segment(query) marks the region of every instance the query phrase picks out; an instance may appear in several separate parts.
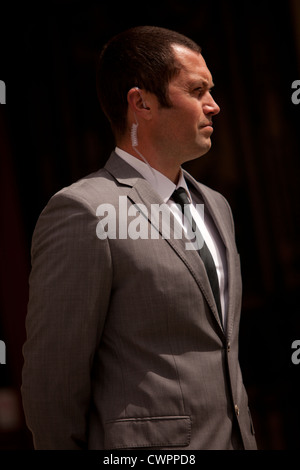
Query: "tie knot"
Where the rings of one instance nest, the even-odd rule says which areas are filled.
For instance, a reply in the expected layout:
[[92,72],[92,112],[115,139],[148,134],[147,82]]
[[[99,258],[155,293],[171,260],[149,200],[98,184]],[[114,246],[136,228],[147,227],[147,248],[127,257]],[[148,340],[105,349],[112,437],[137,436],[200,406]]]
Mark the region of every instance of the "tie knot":
[[187,194],[185,189],[182,187],[180,187],[174,191],[171,197],[174,201],[174,202],[178,204],[183,208],[184,208],[184,205],[189,204],[190,204],[190,201]]

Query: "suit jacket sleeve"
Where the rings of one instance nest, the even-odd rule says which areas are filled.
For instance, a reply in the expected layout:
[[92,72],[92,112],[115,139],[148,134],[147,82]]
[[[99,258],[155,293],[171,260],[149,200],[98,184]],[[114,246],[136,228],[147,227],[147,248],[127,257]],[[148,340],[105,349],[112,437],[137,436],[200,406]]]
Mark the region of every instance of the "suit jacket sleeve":
[[86,447],[86,420],[90,404],[91,384],[90,380],[94,354],[101,337],[110,295],[112,272],[109,245],[107,240],[99,240],[96,235],[96,226],[98,222],[95,211],[84,200],[62,191],[52,198],[40,216],[34,234],[32,244],[32,269],[30,277],[30,290],[28,312],[26,321],[27,339],[23,349],[24,361],[22,388],[23,405],[28,426],[32,430],[35,448],[40,449],[77,449]]

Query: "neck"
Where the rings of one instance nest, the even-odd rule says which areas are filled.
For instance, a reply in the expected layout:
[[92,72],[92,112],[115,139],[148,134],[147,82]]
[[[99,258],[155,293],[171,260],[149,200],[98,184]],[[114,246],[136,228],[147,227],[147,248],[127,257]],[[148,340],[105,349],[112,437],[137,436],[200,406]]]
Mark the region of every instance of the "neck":
[[142,155],[151,167],[161,173],[169,179],[175,184],[177,184],[179,177],[181,169],[180,165],[177,165],[154,152],[148,151],[143,150],[143,146],[138,146],[136,150],[131,144],[123,142],[117,142],[117,146],[121,149],[125,151],[141,161],[144,161],[140,154]]

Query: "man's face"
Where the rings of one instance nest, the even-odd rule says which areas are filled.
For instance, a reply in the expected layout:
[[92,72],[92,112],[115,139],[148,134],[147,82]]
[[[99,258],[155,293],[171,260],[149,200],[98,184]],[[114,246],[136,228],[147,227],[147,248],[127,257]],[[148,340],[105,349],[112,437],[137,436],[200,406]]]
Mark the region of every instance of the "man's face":
[[172,104],[172,108],[164,108],[157,106],[154,122],[152,138],[156,142],[157,148],[166,158],[173,160],[173,163],[180,164],[199,157],[207,152],[211,146],[211,135],[213,131],[212,122],[212,117],[221,110],[212,97],[210,92],[213,85],[211,73],[207,67],[202,55],[178,45],[173,46],[176,59],[181,65],[180,73],[169,83],[169,99]]

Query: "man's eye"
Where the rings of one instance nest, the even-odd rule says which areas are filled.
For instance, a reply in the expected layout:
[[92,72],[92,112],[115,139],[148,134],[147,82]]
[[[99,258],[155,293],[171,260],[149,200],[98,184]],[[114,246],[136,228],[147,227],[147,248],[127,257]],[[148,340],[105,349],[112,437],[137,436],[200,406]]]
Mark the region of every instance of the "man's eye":
[[201,87],[199,87],[195,89],[194,92],[198,97],[202,96],[204,92],[204,89]]
[[206,92],[210,94],[212,93],[212,89],[211,88],[207,88],[199,87],[195,89],[194,90],[194,94],[195,94],[199,97],[200,97],[206,93]]

